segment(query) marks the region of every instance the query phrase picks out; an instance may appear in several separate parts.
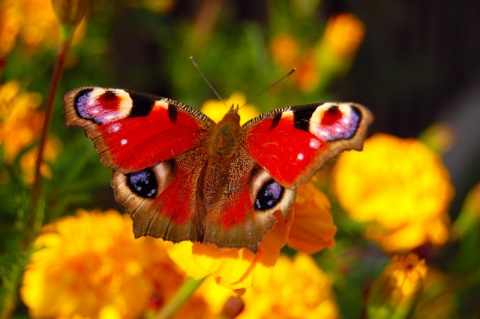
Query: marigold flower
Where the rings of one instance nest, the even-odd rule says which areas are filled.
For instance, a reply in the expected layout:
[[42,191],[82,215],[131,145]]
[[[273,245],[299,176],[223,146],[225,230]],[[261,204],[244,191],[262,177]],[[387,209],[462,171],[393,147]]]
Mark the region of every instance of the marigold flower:
[[[10,81],[3,85],[0,85],[0,144],[3,148],[5,163],[11,164],[20,152],[34,143],[38,136],[43,124],[44,113],[37,109],[41,101],[41,97],[38,93],[20,92],[20,84],[15,81]],[[24,174],[24,178],[27,183],[33,182],[33,178],[35,162],[38,152],[38,148],[34,148],[22,155],[20,165]],[[47,162],[53,162],[58,154],[61,143],[54,137],[48,137],[44,157]],[[51,172],[49,166],[43,162],[41,169],[42,175],[46,177],[51,177]]]
[[245,105],[247,101],[245,95],[239,92],[233,92],[229,98],[223,101],[215,99],[209,100],[204,103],[200,109],[201,111],[213,120],[218,123],[222,119],[226,112],[226,107],[236,106],[240,106],[239,112],[240,118],[240,124],[243,124],[247,121],[259,115],[260,114],[258,110],[255,106],[249,104]]
[[337,162],[333,173],[334,189],[340,203],[352,219],[361,222],[370,222],[365,236],[380,243],[383,249],[389,251],[406,250],[414,248],[428,242],[435,245],[444,244],[448,238],[448,226],[449,220],[446,212],[454,192],[447,171],[443,165],[440,156],[415,139],[402,139],[384,134],[376,134],[365,142],[364,151],[360,153],[350,152],[342,154]]
[[332,281],[318,266],[310,256],[302,254],[298,254],[292,259],[285,256],[280,256],[271,276],[267,286],[249,289],[242,297],[245,303],[245,309],[238,318],[339,318],[338,310],[332,290]]
[[375,282],[372,286],[368,298],[368,318],[403,318],[404,316],[395,317],[395,315],[404,314],[408,314],[419,295],[423,287],[423,283],[427,273],[427,267],[424,260],[419,260],[418,256],[414,254],[410,254],[407,256],[393,256],[391,260],[384,270],[381,276]]
[[[149,310],[158,310],[166,300],[170,299],[185,279],[184,275],[171,260],[166,253],[163,241],[146,237],[135,240],[132,233],[132,222],[130,216],[121,214],[113,210],[103,212],[96,210],[90,213],[79,211],[78,215],[64,218],[44,227],[34,245],[38,250],[33,253],[30,264],[26,268],[21,289],[21,297],[28,308],[32,317],[68,317],[81,316],[93,318],[99,317],[120,318],[137,318]],[[196,295],[179,311],[177,318],[197,318],[210,315],[208,305],[203,297]]]
[[[201,288],[202,292],[209,300],[216,299],[218,305],[214,307],[217,313],[230,302],[235,301],[232,308],[238,313],[237,319],[252,318],[338,318],[339,314],[332,288],[332,280],[318,266],[310,256],[303,254],[297,254],[292,258],[280,254],[276,265],[272,272],[268,285],[246,289],[240,296],[233,296],[232,292],[207,280]],[[241,304],[239,300],[243,300],[243,310]]]

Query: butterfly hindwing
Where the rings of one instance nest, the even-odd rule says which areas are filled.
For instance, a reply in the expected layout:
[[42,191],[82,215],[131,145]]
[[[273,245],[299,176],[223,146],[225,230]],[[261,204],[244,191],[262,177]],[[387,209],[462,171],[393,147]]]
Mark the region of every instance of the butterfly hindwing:
[[370,112],[362,106],[354,103],[323,103],[317,104],[289,107],[267,113],[246,123],[243,128],[244,144],[249,154],[263,167],[269,172],[276,181],[286,187],[293,187],[310,179],[314,173],[322,167],[325,161],[337,155],[342,151],[352,149],[361,150],[368,126],[372,120]]

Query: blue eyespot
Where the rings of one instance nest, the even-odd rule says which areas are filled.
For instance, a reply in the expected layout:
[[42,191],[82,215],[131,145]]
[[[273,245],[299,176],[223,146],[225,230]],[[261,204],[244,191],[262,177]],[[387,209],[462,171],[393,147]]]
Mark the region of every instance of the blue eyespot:
[[255,210],[267,210],[277,205],[280,200],[282,199],[284,191],[284,187],[283,187],[275,181],[271,179],[264,184],[258,193],[255,202],[254,206]]
[[144,170],[126,174],[127,180],[127,184],[131,191],[140,196],[146,198],[155,198],[157,194],[158,187],[158,183],[155,174],[151,168],[148,168]]

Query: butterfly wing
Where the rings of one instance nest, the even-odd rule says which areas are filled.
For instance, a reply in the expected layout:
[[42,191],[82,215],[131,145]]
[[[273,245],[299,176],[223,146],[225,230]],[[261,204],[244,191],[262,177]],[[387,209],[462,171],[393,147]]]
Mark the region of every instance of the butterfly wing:
[[134,223],[134,233],[136,237],[147,235],[177,242],[185,240],[198,241],[203,238],[202,218],[205,214],[203,205],[199,202],[198,189],[206,156],[202,146],[214,122],[197,110],[175,101],[160,97],[118,89],[108,89],[93,87],[74,89],[64,96],[66,125],[82,127],[88,137],[92,139],[104,165],[114,169],[112,183],[116,198],[132,216]]
[[247,151],[258,164],[266,169],[271,176],[284,187],[293,188],[299,184],[307,181],[322,167],[326,160],[336,156],[342,151],[353,149],[358,150],[362,149],[368,125],[372,122],[373,118],[370,112],[364,107],[358,104],[350,103],[323,103],[290,107],[266,113],[248,122],[243,127],[243,144]]
[[190,149],[202,144],[209,129],[214,125],[213,121],[198,111],[181,103],[165,98],[119,89],[108,89],[93,87],[77,88],[69,92],[64,96],[66,125],[81,127],[85,130],[87,136],[93,140],[95,146],[101,157],[103,164],[116,170],[127,173],[141,170],[171,158]]

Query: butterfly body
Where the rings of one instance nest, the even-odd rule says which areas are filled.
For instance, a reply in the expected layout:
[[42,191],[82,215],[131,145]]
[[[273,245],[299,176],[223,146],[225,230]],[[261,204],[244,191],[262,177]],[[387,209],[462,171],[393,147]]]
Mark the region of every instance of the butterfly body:
[[290,107],[266,113],[241,126],[237,107],[232,107],[222,120],[216,123],[195,109],[170,99],[118,89],[88,87],[73,90],[65,95],[65,107],[66,125],[83,127],[88,137],[92,139],[104,165],[113,168],[112,185],[117,199],[131,215],[134,222],[134,233],[136,237],[147,235],[177,242],[188,240],[214,244],[220,247],[235,248],[245,247],[255,252],[263,236],[277,221],[273,214],[278,211],[285,217],[293,205],[296,185],[307,181],[330,158],[347,149],[360,149],[372,116],[364,107],[351,103],[328,103]]

